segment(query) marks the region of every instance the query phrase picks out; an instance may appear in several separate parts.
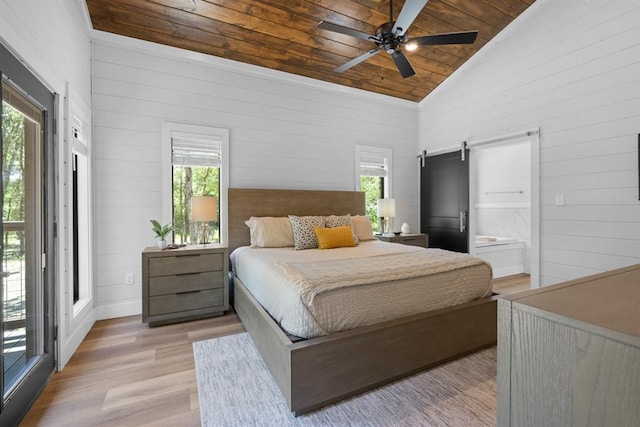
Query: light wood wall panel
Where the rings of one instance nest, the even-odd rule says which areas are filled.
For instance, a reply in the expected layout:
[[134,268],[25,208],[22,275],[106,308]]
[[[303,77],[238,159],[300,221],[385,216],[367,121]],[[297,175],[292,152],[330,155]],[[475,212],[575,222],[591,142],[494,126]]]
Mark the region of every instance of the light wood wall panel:
[[[418,230],[418,104],[351,90],[298,77],[152,45],[146,43],[104,35],[93,43],[92,71],[95,198],[95,232],[97,302],[102,317],[140,313],[140,253],[144,247],[155,244],[148,219],[161,217],[161,125],[163,121],[184,122],[230,129],[230,186],[244,188],[349,190],[355,189],[355,145],[386,147],[393,149],[393,194],[397,201],[397,225],[407,221],[413,229]],[[135,286],[126,286],[123,281],[125,272],[135,272]]]
[[[540,127],[541,252],[541,284],[549,284],[640,262],[640,203],[638,199],[638,180],[637,135],[640,129],[640,5],[631,1],[565,2],[538,0],[510,26],[420,104],[420,131],[421,147],[430,150],[457,145],[464,140],[470,141]],[[555,194],[564,194],[566,206],[555,206]]]

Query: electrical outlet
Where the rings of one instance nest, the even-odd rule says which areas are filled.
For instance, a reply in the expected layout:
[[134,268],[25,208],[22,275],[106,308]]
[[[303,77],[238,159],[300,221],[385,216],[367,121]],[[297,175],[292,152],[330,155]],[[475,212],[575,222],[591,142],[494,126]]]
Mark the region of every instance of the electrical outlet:
[[560,193],[559,193],[555,195],[555,205],[558,206],[565,206],[565,199],[564,194]]
[[125,273],[125,284],[128,285],[133,285],[134,283],[134,273],[130,272],[129,273]]

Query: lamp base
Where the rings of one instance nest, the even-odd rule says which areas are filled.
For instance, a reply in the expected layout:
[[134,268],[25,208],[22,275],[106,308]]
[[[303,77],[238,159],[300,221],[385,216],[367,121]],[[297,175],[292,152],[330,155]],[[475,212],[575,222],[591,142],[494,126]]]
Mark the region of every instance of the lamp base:
[[383,229],[383,236],[391,236],[393,235],[392,228],[392,219],[389,217],[384,217],[382,221]]
[[208,232],[209,224],[205,222],[203,222],[201,226],[200,235],[198,240],[200,245],[206,245],[209,243],[208,238]]

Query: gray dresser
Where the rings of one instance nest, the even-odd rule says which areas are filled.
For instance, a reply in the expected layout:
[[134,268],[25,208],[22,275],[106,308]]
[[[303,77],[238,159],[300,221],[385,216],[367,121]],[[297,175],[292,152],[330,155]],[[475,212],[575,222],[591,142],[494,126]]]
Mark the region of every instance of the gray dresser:
[[154,247],[146,248],[142,254],[142,321],[152,326],[225,314],[229,307],[228,266],[228,250],[226,246],[210,244],[208,245],[195,245],[173,250],[160,250]]
[[503,297],[498,300],[498,426],[640,426],[640,265],[637,265],[548,287]]

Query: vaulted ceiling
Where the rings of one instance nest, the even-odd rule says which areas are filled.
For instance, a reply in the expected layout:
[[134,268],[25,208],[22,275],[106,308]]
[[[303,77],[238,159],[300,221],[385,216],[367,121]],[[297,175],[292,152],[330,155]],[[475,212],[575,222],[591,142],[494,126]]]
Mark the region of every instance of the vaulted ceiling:
[[[390,0],[288,0],[278,1],[256,0],[86,0],[94,29],[194,51],[413,101],[420,101],[536,0],[429,0],[408,30],[409,37],[474,30],[479,32],[474,44],[429,46],[420,46],[416,51],[404,53],[417,74],[406,78],[401,76],[390,55],[385,52],[376,55],[342,73],[335,72],[335,68],[375,48],[371,41],[317,28],[322,20],[374,35],[378,27],[389,21]],[[397,19],[405,0],[393,1],[393,20]]]

